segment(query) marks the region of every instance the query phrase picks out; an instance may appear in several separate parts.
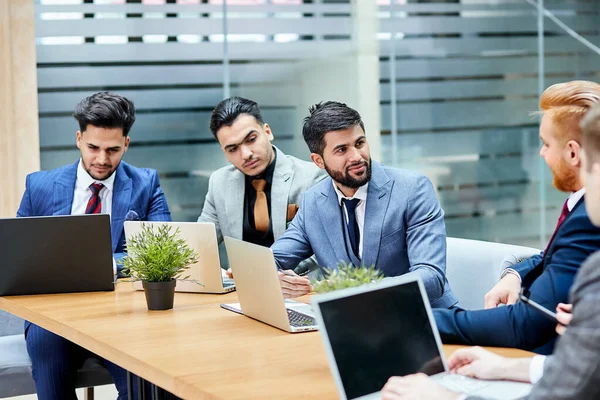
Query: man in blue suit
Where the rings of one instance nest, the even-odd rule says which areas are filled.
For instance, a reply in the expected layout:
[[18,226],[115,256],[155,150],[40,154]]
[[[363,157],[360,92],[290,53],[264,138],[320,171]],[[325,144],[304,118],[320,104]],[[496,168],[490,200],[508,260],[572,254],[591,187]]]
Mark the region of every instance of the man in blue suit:
[[[81,129],[76,133],[76,142],[82,157],[74,164],[53,170],[36,172],[27,176],[26,187],[17,215],[19,217],[86,214],[100,213],[109,214],[111,218],[112,249],[115,259],[122,259],[125,242],[123,227],[124,220],[171,221],[171,216],[155,170],[135,168],[121,161],[130,141],[128,133],[135,120],[135,109],[132,101],[113,93],[101,92],[86,98],[77,105],[74,115]],[[92,353],[36,325],[25,322],[25,336],[38,398],[42,400],[54,399],[58,400],[75,399],[75,380],[77,369]],[[107,360],[103,360],[117,387],[120,400],[127,399],[126,371]],[[91,231],[89,241],[94,239]]]
[[585,189],[579,175],[581,163],[581,129],[579,125],[584,115],[591,107],[600,102],[600,85],[593,82],[574,81],[551,86],[542,94],[540,105],[543,115],[540,130],[540,137],[543,143],[540,153],[552,171],[555,188],[571,194],[564,205],[554,233],[545,251],[518,264],[511,269],[505,270],[499,283],[485,297],[486,310],[433,310],[437,325],[443,342],[488,346],[512,347],[535,351],[542,354],[551,354],[556,337],[555,324],[540,313],[517,301],[521,287],[528,289],[532,300],[551,310],[555,309],[558,303],[567,303],[569,290],[573,284],[575,276],[584,260],[600,248],[600,228],[594,226],[588,217],[583,200]]
[[362,120],[358,112],[339,102],[325,102],[310,107],[310,116],[304,119],[303,136],[311,152],[311,159],[318,167],[327,171],[329,177],[305,192],[298,212],[287,231],[273,244],[272,248],[280,273],[282,291],[286,297],[294,297],[308,293],[311,289],[308,279],[295,275],[292,270],[298,263],[314,254],[321,267],[336,268],[340,262],[369,266],[373,265],[389,278],[411,272],[421,276],[432,305],[436,307],[450,307],[457,302],[445,278],[446,240],[443,212],[435,195],[431,182],[424,176],[410,171],[387,167],[371,160]]

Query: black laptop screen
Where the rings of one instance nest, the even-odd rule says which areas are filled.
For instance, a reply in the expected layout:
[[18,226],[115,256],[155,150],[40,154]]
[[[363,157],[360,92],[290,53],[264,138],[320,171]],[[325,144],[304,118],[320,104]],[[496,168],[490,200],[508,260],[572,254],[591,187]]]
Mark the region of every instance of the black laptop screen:
[[391,376],[401,376],[421,372],[431,375],[445,371],[443,365],[417,282],[412,282],[395,286],[321,303],[320,307],[327,333],[346,395],[350,399],[355,398],[379,391]]

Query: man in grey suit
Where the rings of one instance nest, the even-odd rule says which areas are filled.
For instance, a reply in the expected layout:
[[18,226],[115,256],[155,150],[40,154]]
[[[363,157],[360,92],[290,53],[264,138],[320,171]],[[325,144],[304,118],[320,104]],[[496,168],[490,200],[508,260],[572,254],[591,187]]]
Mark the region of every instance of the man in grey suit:
[[387,167],[371,159],[362,119],[356,110],[337,102],[325,102],[310,107],[310,115],[304,119],[303,135],[311,153],[311,158],[318,167],[327,171],[329,177],[313,187],[305,193],[298,213],[285,233],[271,246],[280,271],[280,281],[285,297],[294,297],[308,293],[311,289],[310,282],[287,271],[293,268],[302,260],[314,254],[320,267],[336,268],[340,262],[369,266],[373,265],[389,278],[411,272],[421,276],[433,307],[450,307],[457,303],[445,277],[446,239],[443,212],[435,195],[431,182],[424,176],[410,171]]
[[[559,304],[557,308],[557,319],[562,325],[557,325],[556,329],[559,334],[565,334],[560,338],[553,355],[519,359],[504,358],[477,347],[462,349],[454,353],[448,361],[450,369],[454,372],[483,379],[499,379],[529,382],[535,383],[531,392],[526,398],[530,400],[587,399],[595,399],[600,397],[600,307],[600,252],[595,252],[583,263],[572,288],[570,298],[572,305]],[[582,150],[580,176],[585,185],[585,205],[589,218],[595,226],[600,226],[600,104],[587,113],[582,122]],[[475,400],[476,398],[450,391],[440,386],[423,374],[417,374],[404,377],[392,377],[382,390],[382,398],[388,400],[420,399],[445,400],[464,399]],[[568,325],[566,331],[563,325]]]
[[[302,193],[314,184],[324,178],[325,174],[311,163],[285,154],[271,143],[274,137],[269,125],[264,122],[257,102],[239,97],[231,97],[219,103],[211,114],[210,128],[231,165],[221,168],[210,175],[208,191],[203,209],[198,221],[215,223],[218,243],[222,242],[224,236],[228,236],[268,247],[283,234],[298,209]],[[317,267],[308,259],[297,269],[300,274]]]

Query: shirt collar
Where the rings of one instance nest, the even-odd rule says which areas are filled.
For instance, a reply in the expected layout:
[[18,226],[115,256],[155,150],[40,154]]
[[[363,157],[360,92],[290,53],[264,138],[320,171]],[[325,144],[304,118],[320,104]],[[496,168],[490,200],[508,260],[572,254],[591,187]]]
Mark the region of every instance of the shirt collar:
[[79,164],[77,170],[77,186],[83,189],[88,189],[90,185],[96,182],[103,184],[105,188],[109,191],[113,191],[116,169],[106,180],[96,180],[91,177],[84,168],[80,158]]
[[573,192],[569,197],[567,201],[567,206],[570,213],[572,210],[582,197],[584,196],[585,192],[585,187],[576,192]]
[[334,182],[332,178],[332,182],[333,186],[338,198],[338,202],[341,207],[342,199],[354,199],[352,198],[358,199],[364,201],[366,201],[368,192],[368,182],[362,186],[358,188],[356,192],[353,197],[348,197],[343,194],[340,189],[336,186],[335,181]]

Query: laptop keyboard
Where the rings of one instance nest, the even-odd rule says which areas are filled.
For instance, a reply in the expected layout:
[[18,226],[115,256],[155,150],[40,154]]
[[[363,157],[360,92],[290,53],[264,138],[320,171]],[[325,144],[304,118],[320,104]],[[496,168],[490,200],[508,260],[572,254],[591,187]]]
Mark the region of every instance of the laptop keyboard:
[[286,308],[288,315],[289,321],[291,326],[295,327],[299,327],[310,326],[316,325],[316,322],[314,318],[298,312],[292,309]]
[[228,288],[234,286],[235,284],[235,282],[233,280],[229,279],[224,279],[223,282],[223,286],[224,288]]
[[452,390],[464,393],[473,393],[482,389],[491,384],[491,381],[480,380],[456,374],[446,374],[441,377],[440,383],[444,386]]

